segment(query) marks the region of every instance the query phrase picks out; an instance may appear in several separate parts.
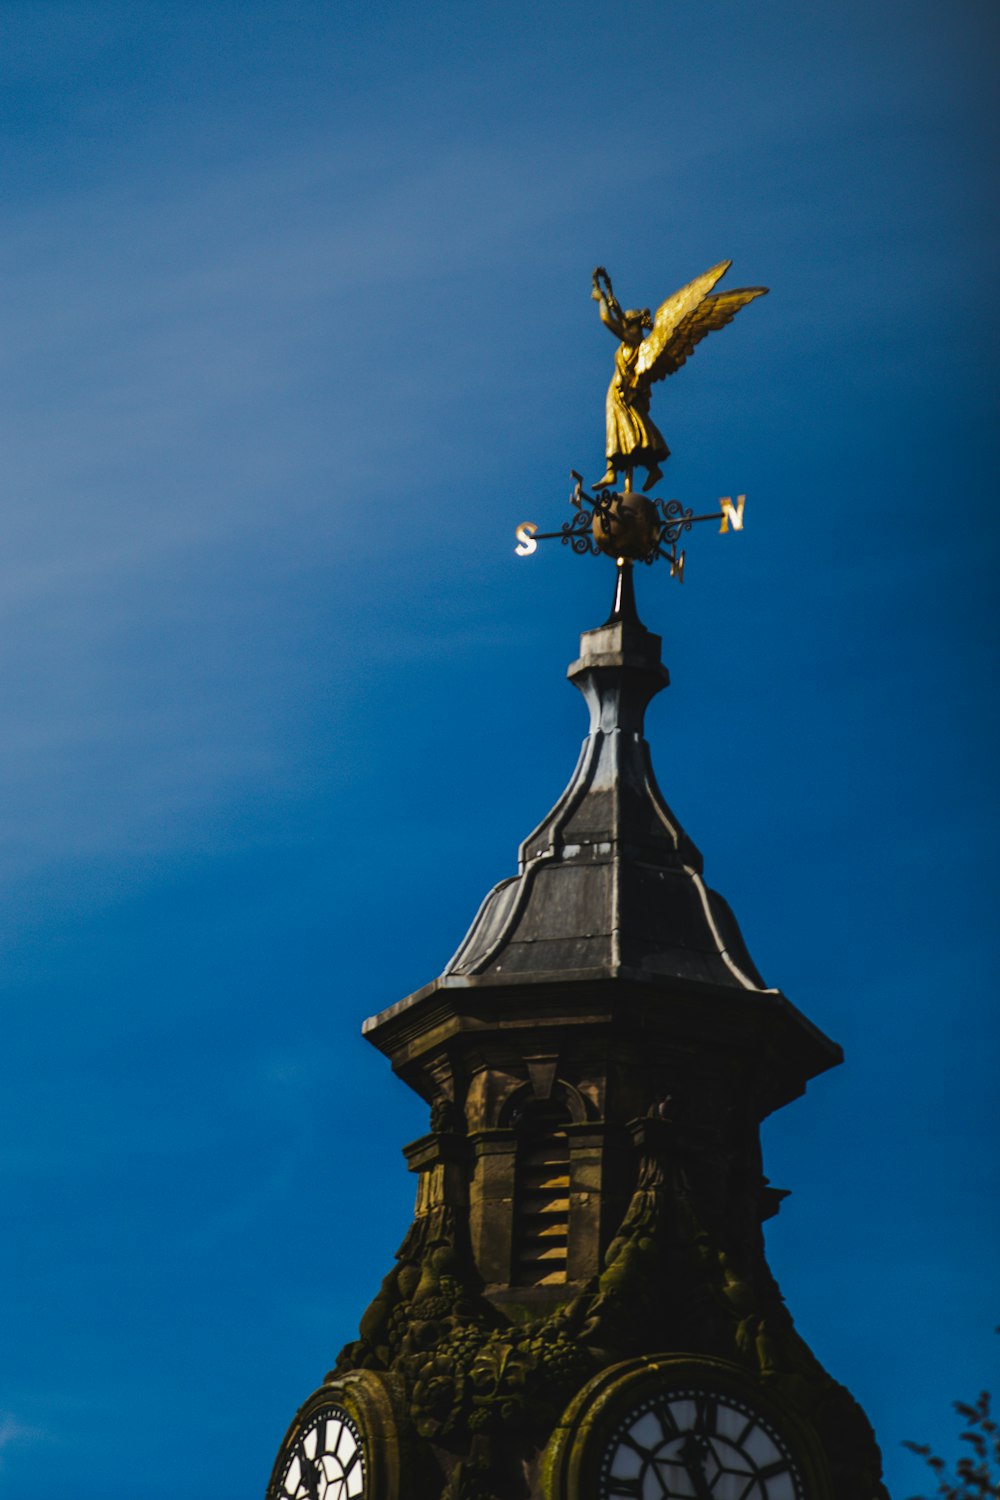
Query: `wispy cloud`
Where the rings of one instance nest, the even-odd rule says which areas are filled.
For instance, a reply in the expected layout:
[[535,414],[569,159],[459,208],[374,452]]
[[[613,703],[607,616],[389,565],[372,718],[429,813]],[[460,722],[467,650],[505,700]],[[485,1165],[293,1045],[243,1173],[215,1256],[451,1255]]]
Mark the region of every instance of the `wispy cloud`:
[[16,1446],[25,1446],[33,1443],[50,1440],[50,1434],[41,1427],[22,1421],[9,1412],[0,1411],[0,1463],[4,1451]]
[[[443,362],[460,353],[474,375],[461,425],[469,443],[504,366],[475,341],[475,315],[442,289],[499,276],[513,301],[526,237],[576,211],[595,162],[538,153],[529,177],[508,153],[447,144],[433,157],[345,140],[306,150],[299,140],[225,171],[209,166],[166,185],[128,180],[58,194],[14,213],[7,242],[7,296],[0,314],[0,374],[9,396],[2,422],[8,500],[0,528],[0,685],[9,711],[0,741],[0,773],[7,789],[6,871],[52,854],[149,847],[178,836],[177,800],[194,810],[243,793],[255,776],[275,770],[276,734],[258,684],[247,697],[240,639],[258,640],[284,580],[315,567],[316,547],[345,533],[359,484],[371,503],[396,490],[407,465],[451,419]],[[330,584],[353,560],[334,544],[328,547]],[[273,644],[262,648],[265,673],[281,671]],[[136,640],[143,643],[145,672],[136,670]]]

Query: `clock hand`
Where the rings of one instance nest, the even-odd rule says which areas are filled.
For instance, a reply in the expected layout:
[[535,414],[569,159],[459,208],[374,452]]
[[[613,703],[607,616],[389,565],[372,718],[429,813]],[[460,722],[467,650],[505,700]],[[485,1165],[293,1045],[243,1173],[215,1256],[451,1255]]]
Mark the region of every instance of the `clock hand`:
[[684,1464],[693,1487],[696,1500],[713,1500],[712,1494],[705,1476],[704,1467],[704,1459],[707,1443],[689,1431],[678,1453]]
[[320,1500],[319,1485],[321,1474],[318,1464],[314,1464],[303,1452],[300,1456],[300,1465],[302,1481],[305,1485],[308,1492],[309,1500]]

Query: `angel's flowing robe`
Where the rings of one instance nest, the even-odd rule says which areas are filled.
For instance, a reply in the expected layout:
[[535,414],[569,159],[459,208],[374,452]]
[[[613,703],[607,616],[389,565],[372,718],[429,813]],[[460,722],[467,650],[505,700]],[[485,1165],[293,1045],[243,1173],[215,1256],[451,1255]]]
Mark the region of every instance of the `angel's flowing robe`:
[[641,347],[622,342],[615,353],[615,372],[606,397],[607,458],[619,469],[630,468],[636,464],[650,467],[670,454],[662,435],[649,416],[650,393],[648,384],[635,382],[635,367]]

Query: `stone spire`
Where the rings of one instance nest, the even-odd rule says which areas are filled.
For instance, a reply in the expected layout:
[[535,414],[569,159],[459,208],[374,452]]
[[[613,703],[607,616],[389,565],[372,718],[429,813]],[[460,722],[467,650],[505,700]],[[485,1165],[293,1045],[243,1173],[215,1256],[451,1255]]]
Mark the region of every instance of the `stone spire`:
[[364,1035],[391,1059],[398,1074],[428,1100],[463,1087],[452,1076],[460,1049],[480,1058],[487,1034],[547,1056],[569,1035],[642,1035],[648,1048],[654,1030],[711,1054],[727,1048],[739,1054],[741,1067],[756,1069],[756,1107],[762,1116],[801,1094],[808,1079],[841,1061],[841,1051],[778,990],[766,986],[749,955],[728,903],[702,881],[702,858],[658,789],[643,731],[645,708],[670,679],[660,657],[660,638],[646,629],[636,614],[630,567],[620,567],[614,605],[608,621],[581,636],[581,655],[567,673],[589,704],[591,725],[570,783],[550,813],[520,847],[519,871],[487,894],[463,942],[438,978],[365,1022]]
[[465,939],[444,973],[449,976],[530,976],[582,974],[590,977],[671,977],[760,992],[765,989],[727,903],[702,882],[702,857],[666,803],[656,783],[643,730],[646,706],[670,680],[660,656],[660,638],[646,629],[636,614],[630,564],[620,567],[614,607],[607,623],[581,636],[581,653],[567,674],[588,701],[591,723],[575,772],[560,800],[520,848],[519,874],[501,883],[487,896]]

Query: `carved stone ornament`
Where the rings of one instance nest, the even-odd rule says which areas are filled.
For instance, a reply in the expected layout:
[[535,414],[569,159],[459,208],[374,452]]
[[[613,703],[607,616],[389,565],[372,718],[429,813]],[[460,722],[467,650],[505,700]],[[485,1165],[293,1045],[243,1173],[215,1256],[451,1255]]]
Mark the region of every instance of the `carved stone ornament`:
[[449,1500],[508,1500],[530,1494],[527,1477],[542,1470],[546,1445],[563,1430],[565,1410],[582,1389],[603,1371],[657,1348],[691,1351],[741,1373],[820,1439],[808,1456],[811,1473],[823,1476],[814,1500],[886,1500],[879,1452],[866,1417],[848,1392],[827,1374],[797,1333],[762,1255],[742,1265],[703,1223],[696,1187],[675,1147],[669,1122],[656,1118],[634,1122],[641,1145],[638,1179],[627,1212],[606,1253],[603,1270],[583,1292],[544,1316],[513,1324],[484,1297],[463,1235],[461,1218],[446,1203],[425,1201],[362,1323],[358,1340],[344,1348],[328,1382],[356,1371],[389,1372],[400,1380],[413,1432],[439,1450],[439,1473],[449,1475],[442,1493]]

